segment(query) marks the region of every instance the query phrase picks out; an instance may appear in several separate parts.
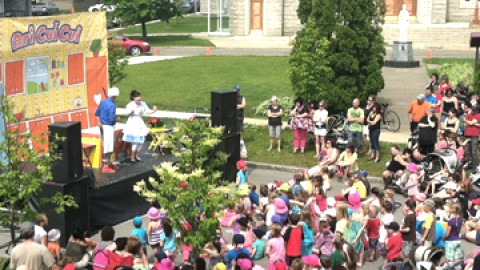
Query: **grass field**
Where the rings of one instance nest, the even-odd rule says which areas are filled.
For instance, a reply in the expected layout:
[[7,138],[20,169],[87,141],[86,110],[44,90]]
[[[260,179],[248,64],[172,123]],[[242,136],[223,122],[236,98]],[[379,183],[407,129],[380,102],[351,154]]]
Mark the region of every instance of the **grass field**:
[[[147,24],[147,33],[190,33],[207,32],[208,28],[208,18],[205,16],[199,16],[194,15],[188,16],[175,18],[171,19],[169,23],[160,22],[156,22]],[[126,34],[136,34],[142,32],[140,26],[133,26],[119,31]],[[216,31],[217,27],[217,18],[211,17],[211,31]],[[224,18],[222,25],[224,28],[228,28],[229,22],[228,18]]]
[[[177,46],[210,47],[216,46],[208,40],[204,39],[197,39],[190,36],[147,36],[147,42],[149,42],[151,46],[155,47],[162,46]],[[134,39],[142,40],[142,36],[129,36],[129,38]]]
[[293,92],[288,74],[289,67],[288,62],[288,57],[236,56],[207,56],[202,57],[192,57],[127,66],[127,78],[117,85],[121,91],[117,106],[125,106],[129,100],[129,94],[132,89],[137,89],[142,93],[143,99],[150,105],[156,104],[161,110],[169,110],[191,112],[196,108],[210,107],[210,92],[214,90],[230,90],[238,83],[241,87],[241,93],[246,99],[247,105],[246,116],[250,117],[254,115],[253,109],[263,101],[268,99],[273,95],[280,96],[292,96]]
[[[308,141],[305,154],[293,154],[293,131],[288,129],[282,130],[282,152],[270,151],[265,150],[268,148],[268,132],[267,127],[257,126],[247,126],[242,134],[242,138],[243,138],[247,147],[248,155],[248,159],[252,161],[262,162],[274,164],[294,166],[304,168],[309,168],[317,164],[316,160],[314,159],[315,151],[314,138],[312,134],[309,134]],[[393,144],[381,142],[381,162],[375,163],[368,161],[369,157],[367,154],[360,154],[358,165],[360,169],[368,171],[370,175],[376,176],[380,176],[384,169],[386,162],[391,160],[390,148]],[[403,149],[404,145],[398,145]]]

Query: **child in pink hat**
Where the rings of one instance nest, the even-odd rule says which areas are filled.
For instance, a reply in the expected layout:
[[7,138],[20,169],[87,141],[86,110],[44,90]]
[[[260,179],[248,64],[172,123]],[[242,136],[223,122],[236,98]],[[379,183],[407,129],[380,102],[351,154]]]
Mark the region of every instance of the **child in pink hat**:
[[280,198],[276,198],[273,203],[273,205],[275,209],[275,213],[272,217],[272,219],[271,219],[273,223],[277,223],[283,226],[285,225],[288,219],[288,212],[289,210],[284,200]]
[[163,227],[162,222],[165,217],[165,213],[157,208],[152,206],[148,211],[147,214],[148,220],[149,218],[147,229],[148,242],[153,250],[155,255],[159,250],[160,240],[160,236],[163,232]]

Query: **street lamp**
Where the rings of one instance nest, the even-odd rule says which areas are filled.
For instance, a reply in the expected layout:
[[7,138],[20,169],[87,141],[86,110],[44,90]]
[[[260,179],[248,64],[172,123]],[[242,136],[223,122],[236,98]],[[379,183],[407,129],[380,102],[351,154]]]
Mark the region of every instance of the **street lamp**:
[[477,74],[478,68],[479,62],[478,64],[479,56],[480,38],[480,32],[472,32],[471,34],[470,45],[471,47],[475,47],[476,49],[475,59],[474,76],[474,91],[478,90],[477,89]]

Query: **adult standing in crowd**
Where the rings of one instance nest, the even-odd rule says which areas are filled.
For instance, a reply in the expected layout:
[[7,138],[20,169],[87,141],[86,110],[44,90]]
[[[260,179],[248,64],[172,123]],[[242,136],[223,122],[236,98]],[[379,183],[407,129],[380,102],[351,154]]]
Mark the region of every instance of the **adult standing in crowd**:
[[441,78],[441,82],[439,86],[440,92],[441,94],[445,94],[446,90],[450,88],[451,88],[451,84],[450,84],[448,75],[444,74]]
[[478,114],[478,107],[471,104],[467,102],[465,105],[466,111],[465,122],[464,120],[465,127],[464,136],[469,137],[470,141],[468,145],[468,149],[467,153],[470,155],[469,158],[470,159],[472,168],[476,168],[478,164],[477,152],[478,142],[478,138],[480,134],[480,114]]
[[418,125],[419,131],[419,150],[421,154],[425,155],[433,152],[437,137],[438,124],[438,120],[435,114],[435,108],[430,108],[427,113],[420,121]]
[[241,96],[240,93],[240,85],[236,85],[235,84],[234,89],[237,93],[237,131],[239,132],[243,131],[244,119],[244,111],[246,107],[246,101],[245,97]]
[[47,238],[47,233],[45,229],[44,228],[49,225],[48,224],[48,219],[46,214],[42,213],[39,213],[36,218],[36,222],[34,230],[35,231],[34,240],[38,243],[47,246],[48,243]]
[[293,148],[293,153],[297,153],[300,148],[301,153],[305,153],[304,152],[306,144],[306,138],[308,127],[308,109],[304,102],[302,98],[298,98],[295,100],[295,104],[290,113],[290,115],[292,118],[292,128],[294,132],[293,144],[294,150]]
[[416,99],[416,100],[411,103],[408,110],[409,117],[410,123],[410,131],[413,133],[416,129],[420,121],[427,113],[430,106],[430,104],[424,101],[425,96],[423,94],[419,94]]
[[456,88],[454,92],[454,94],[458,101],[458,105],[459,109],[462,109],[462,107],[468,100],[468,92],[463,82],[459,82],[458,84],[457,82]]
[[364,120],[364,112],[362,108],[360,108],[360,101],[358,98],[354,98],[352,105],[352,107],[348,109],[347,114],[347,118],[349,123],[348,142],[349,144],[353,144],[358,151],[363,142],[362,135],[363,137],[362,131]]
[[20,266],[25,266],[29,270],[39,270],[50,269],[53,265],[55,261],[53,257],[49,251],[46,246],[39,244],[34,241],[34,226],[35,226],[33,222],[28,221],[22,223],[19,228],[20,236],[24,241],[13,248],[10,259],[10,269],[15,270]]
[[430,80],[426,86],[425,89],[431,89],[432,93],[433,92],[435,87],[438,86],[439,86],[438,75],[437,73],[432,73],[430,79]]
[[103,163],[102,172],[107,173],[115,173],[118,166],[113,164],[111,160],[111,156],[114,150],[114,135],[116,120],[116,106],[115,101],[119,94],[119,90],[116,86],[108,89],[108,98],[102,101],[98,107],[95,114],[97,118],[99,124],[101,136],[103,141]]
[[367,118],[368,127],[369,131],[369,135],[371,148],[371,156],[370,160],[375,162],[375,163],[379,162],[380,158],[380,144],[379,140],[381,127],[380,127],[382,116],[381,109],[382,111],[380,103],[375,103],[371,109]]
[[448,112],[452,109],[458,110],[458,103],[457,99],[454,95],[454,91],[450,88],[445,91],[445,94],[442,99],[440,107],[441,115],[441,121],[443,122],[448,116]]
[[281,150],[281,133],[282,121],[283,109],[278,103],[278,99],[275,95],[271,99],[272,104],[268,106],[267,111],[268,120],[269,138],[269,148],[266,150],[271,151],[273,148],[274,140],[277,139],[277,151],[280,152]]
[[327,133],[326,123],[328,118],[328,112],[326,108],[326,104],[324,100],[323,100],[319,102],[319,108],[315,111],[313,116],[314,126],[314,132],[316,140],[316,153],[315,158],[319,159],[320,157],[320,153],[325,147],[325,137]]
[[143,145],[145,141],[145,138],[149,131],[148,127],[146,126],[142,117],[145,114],[151,114],[157,111],[157,107],[153,105],[153,110],[150,110],[146,103],[141,100],[141,96],[140,92],[136,90],[132,90],[130,96],[131,102],[128,103],[126,107],[126,111],[130,114],[123,130],[123,141],[131,143],[131,152],[130,161],[133,163],[137,161],[143,161],[140,157],[140,152]]
[[425,91],[425,99],[424,97],[425,102],[427,102],[431,104],[431,106],[436,106],[438,102],[436,97],[433,93],[433,88],[427,88]]
[[[364,117],[363,136],[363,143],[366,144],[368,143],[369,135],[369,130],[368,117],[371,111],[374,106],[376,101],[376,97],[374,95],[370,95],[367,100],[367,103],[364,109]],[[372,150],[371,141],[370,143],[369,150],[369,154],[371,154]]]

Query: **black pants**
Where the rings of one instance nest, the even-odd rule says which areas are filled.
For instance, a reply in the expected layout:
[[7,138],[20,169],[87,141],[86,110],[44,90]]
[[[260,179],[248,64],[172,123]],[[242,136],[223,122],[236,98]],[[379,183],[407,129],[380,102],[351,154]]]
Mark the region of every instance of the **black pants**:
[[418,122],[411,121],[410,124],[410,130],[412,134],[416,129],[418,125]]
[[419,143],[419,151],[422,155],[426,155],[430,153],[434,152],[434,150],[435,144],[427,144]]

